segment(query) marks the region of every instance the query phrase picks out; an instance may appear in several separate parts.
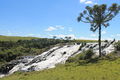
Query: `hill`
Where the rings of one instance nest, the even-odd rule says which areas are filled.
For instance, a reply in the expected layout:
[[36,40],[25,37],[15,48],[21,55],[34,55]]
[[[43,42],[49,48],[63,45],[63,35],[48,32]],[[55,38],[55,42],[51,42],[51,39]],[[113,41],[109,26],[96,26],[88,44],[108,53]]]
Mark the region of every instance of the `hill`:
[[24,40],[28,40],[35,39],[39,39],[41,38],[33,37],[26,37],[14,36],[4,36],[0,35],[0,41],[11,41]]

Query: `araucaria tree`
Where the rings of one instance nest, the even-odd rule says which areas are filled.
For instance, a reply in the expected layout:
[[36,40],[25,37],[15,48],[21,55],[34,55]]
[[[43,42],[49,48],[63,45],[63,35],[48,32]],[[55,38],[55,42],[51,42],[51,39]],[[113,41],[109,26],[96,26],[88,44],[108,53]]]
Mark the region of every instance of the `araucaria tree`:
[[90,30],[94,32],[97,30],[99,31],[99,37],[98,41],[99,45],[99,57],[103,56],[102,55],[101,48],[101,30],[102,26],[106,28],[107,26],[108,28],[109,24],[108,22],[114,18],[120,11],[120,5],[119,5],[115,3],[113,4],[111,4],[113,5],[109,7],[108,8],[106,4],[99,5],[95,5],[92,7],[86,6],[86,9],[81,13],[80,14],[77,20],[78,20],[78,22],[90,23],[91,27]]

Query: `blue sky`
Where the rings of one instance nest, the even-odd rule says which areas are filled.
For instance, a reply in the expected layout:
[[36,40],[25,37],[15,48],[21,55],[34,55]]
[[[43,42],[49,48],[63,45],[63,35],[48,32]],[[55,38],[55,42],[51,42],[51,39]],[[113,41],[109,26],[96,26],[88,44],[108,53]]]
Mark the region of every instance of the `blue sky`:
[[[70,36],[74,38],[83,39],[97,39],[98,35],[97,32],[94,33],[90,31],[90,24],[80,23],[77,22],[77,18],[80,12],[82,12],[87,5],[92,6],[95,4],[107,4],[109,7],[112,3],[116,3],[120,4],[120,0],[0,0],[0,35],[15,36],[28,36],[41,37],[45,37],[49,38],[55,35],[55,36],[59,37]],[[110,22],[110,26],[107,28],[102,28],[102,38],[105,39],[114,39],[112,38],[120,39],[120,14],[119,14],[111,21]]]

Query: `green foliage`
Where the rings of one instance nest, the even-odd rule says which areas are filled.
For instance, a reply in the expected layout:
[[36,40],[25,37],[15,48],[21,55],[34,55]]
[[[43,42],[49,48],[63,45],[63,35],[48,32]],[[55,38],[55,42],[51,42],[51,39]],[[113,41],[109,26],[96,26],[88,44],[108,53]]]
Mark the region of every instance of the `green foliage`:
[[120,41],[119,41],[114,44],[114,45],[116,49],[116,50],[120,51]]
[[41,39],[40,38],[34,37],[25,37],[13,36],[4,36],[0,35],[0,41],[12,41],[25,40],[37,39]]
[[110,53],[105,56],[101,57],[100,59],[108,60],[112,61],[117,59],[120,58],[120,52],[118,51],[114,51]]
[[114,60],[118,58],[120,56],[115,55],[115,53],[111,53],[106,56],[104,57],[109,60]]
[[90,49],[86,51],[85,52],[83,59],[87,60],[85,59],[91,59],[92,57],[95,53],[94,54],[93,50]]
[[98,25],[104,25],[102,26],[106,27],[110,25],[106,22],[109,22],[111,20],[119,13],[120,9],[120,5],[119,5],[115,3],[113,4],[112,4],[108,9],[106,4],[98,5],[94,5],[93,7],[87,6],[86,5],[86,9],[81,13],[80,14],[78,18],[78,23],[80,21],[86,23],[90,23],[91,24],[91,28],[89,28],[93,31],[96,31],[100,26]]
[[70,57],[67,61],[68,63],[72,63],[73,62],[78,63],[82,60],[88,60],[92,59],[92,58],[94,54],[93,50],[89,50],[91,49],[88,50],[83,52],[79,54],[74,57]]
[[113,61],[105,60],[101,60],[97,63],[96,64],[92,64],[92,63],[87,65],[74,66],[76,64],[72,63],[71,65],[67,66],[62,65],[60,66],[55,67],[57,68],[45,70],[41,71],[27,72],[17,72],[13,74],[6,77],[0,79],[1,80],[120,80],[120,71],[119,73],[120,69],[120,59],[117,59]]
[[40,54],[45,51],[51,48],[53,45],[60,44],[62,45],[63,43],[74,42],[81,43],[81,42],[83,43],[88,42],[92,42],[90,41],[94,42],[94,40],[69,40],[71,41],[56,39],[52,39],[42,38],[26,37],[21,37],[5,36],[0,36],[0,63],[7,62],[8,62],[15,59],[20,57],[21,56],[32,56]]
[[92,43],[97,42],[99,41],[95,40],[84,40],[76,39],[78,40],[73,40],[73,42],[82,43],[94,42]]
[[86,9],[82,12],[80,14],[78,18],[77,17],[78,22],[90,23],[89,24],[91,25],[90,30],[94,32],[97,30],[99,30],[99,40],[98,38],[99,42],[98,40],[99,44],[99,56],[101,57],[102,56],[101,49],[101,30],[103,25],[105,28],[109,26],[109,23],[108,22],[114,18],[120,11],[120,5],[119,5],[115,3],[113,4],[112,4],[108,9],[106,4],[98,5],[94,5],[93,7],[87,6],[86,5]]
[[17,58],[18,57],[23,56],[27,56],[32,55],[32,56],[40,54],[45,51],[49,49],[50,47],[59,43],[63,43],[66,41],[58,39],[54,39],[40,38],[42,39],[37,39],[25,40],[11,41],[0,41],[0,62],[6,61],[7,62],[8,62]]

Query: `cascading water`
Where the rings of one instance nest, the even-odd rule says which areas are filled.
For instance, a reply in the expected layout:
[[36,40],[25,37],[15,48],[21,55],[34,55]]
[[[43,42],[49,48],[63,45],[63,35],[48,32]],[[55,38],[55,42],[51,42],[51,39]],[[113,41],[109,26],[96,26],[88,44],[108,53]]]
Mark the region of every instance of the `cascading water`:
[[[9,75],[17,71],[38,71],[51,68],[54,68],[56,64],[63,63],[65,63],[68,58],[72,56],[74,56],[84,51],[89,49],[93,49],[93,50],[96,54],[97,56],[98,54],[98,52],[99,48],[97,43],[87,43],[87,44],[83,46],[80,44],[71,45],[67,45],[62,47],[61,46],[57,46],[45,52],[40,55],[33,57],[26,57],[22,59],[18,60],[17,59],[14,63],[13,61],[13,65],[8,72],[5,74],[3,74],[0,70],[1,75],[0,73],[0,77],[5,77],[3,76]],[[114,49],[114,48],[112,43],[110,41],[109,43],[103,42],[102,45],[102,52],[109,53],[115,50]],[[81,46],[81,50],[80,48]]]

